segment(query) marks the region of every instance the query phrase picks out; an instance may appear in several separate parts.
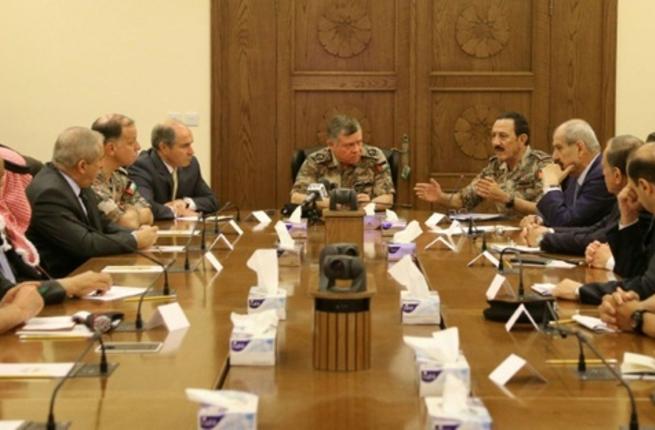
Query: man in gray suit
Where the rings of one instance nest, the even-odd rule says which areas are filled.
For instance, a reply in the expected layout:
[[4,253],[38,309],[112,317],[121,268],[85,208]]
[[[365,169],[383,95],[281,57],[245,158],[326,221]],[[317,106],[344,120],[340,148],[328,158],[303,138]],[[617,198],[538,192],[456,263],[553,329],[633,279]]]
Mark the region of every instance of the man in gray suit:
[[215,212],[218,208],[218,201],[210,188],[201,176],[200,167],[192,148],[193,136],[188,127],[177,121],[169,120],[155,126],[152,131],[151,139],[152,147],[148,150],[141,153],[136,161],[128,170],[130,178],[136,183],[142,196],[150,203],[155,219],[171,219],[182,216],[196,216],[199,212],[208,213]]
[[137,248],[147,248],[156,241],[156,227],[144,226],[138,230],[132,231],[114,224],[98,210],[96,196],[90,187],[98,173],[103,152],[102,137],[99,133],[83,127],[70,127],[60,134],[55,144],[52,162],[48,163],[36,176],[27,189],[27,196],[32,208],[32,218],[27,235],[37,248],[46,269],[51,276],[58,277],[66,275],[91,257],[115,254],[128,253]]

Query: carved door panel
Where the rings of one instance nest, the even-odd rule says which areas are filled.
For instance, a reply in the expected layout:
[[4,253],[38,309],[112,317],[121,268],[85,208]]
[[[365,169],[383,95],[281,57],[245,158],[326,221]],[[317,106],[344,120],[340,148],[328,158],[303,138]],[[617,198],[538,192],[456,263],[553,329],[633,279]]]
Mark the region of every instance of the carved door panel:
[[[284,59],[279,70],[277,170],[285,173],[278,176],[278,202],[287,200],[292,183],[288,170],[292,152],[297,149],[325,145],[325,123],[335,112],[343,112],[356,117],[362,125],[365,142],[382,148],[399,148],[403,135],[410,135],[408,116],[409,112],[408,23],[409,12],[406,0],[287,0],[279,2],[278,59]],[[407,180],[396,184],[399,200],[407,197]]]

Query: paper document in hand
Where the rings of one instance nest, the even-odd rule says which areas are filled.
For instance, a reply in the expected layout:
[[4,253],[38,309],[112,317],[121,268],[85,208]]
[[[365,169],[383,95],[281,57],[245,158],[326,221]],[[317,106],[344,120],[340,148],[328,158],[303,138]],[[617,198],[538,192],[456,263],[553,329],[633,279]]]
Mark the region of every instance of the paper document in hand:
[[138,287],[113,286],[102,295],[92,294],[83,297],[81,298],[87,300],[102,301],[107,301],[120,300],[129,297],[136,296],[142,294],[146,288]]
[[117,274],[121,273],[132,274],[138,274],[143,273],[147,274],[152,273],[160,273],[164,270],[161,266],[155,265],[107,265],[102,270],[103,273]]
[[60,378],[65,376],[72,367],[74,363],[0,363],[0,379],[7,378],[13,379],[34,378]]

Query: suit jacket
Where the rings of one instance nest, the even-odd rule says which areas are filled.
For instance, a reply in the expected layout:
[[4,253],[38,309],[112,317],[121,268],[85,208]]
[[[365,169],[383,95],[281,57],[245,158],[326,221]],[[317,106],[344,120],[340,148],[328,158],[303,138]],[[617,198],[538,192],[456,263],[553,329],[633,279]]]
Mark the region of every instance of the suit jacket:
[[[129,177],[138,185],[140,193],[151,205],[152,211],[155,219],[174,219],[174,212],[164,204],[170,201],[173,187],[173,183],[171,175],[155,149],[152,148],[141,153],[134,164],[128,168]],[[218,202],[211,189],[202,178],[198,161],[194,156],[190,165],[183,168],[178,168],[178,187],[175,199],[187,197],[193,199],[198,211],[206,213],[215,212],[218,208]]]
[[562,192],[556,190],[545,193],[537,204],[537,208],[543,219],[545,224],[552,227],[571,226],[587,226],[593,224],[601,219],[610,212],[617,199],[608,192],[604,180],[601,163],[601,159],[599,155],[593,162],[581,186],[576,189],[576,178],[568,177],[564,183]]
[[608,242],[615,260],[615,265],[614,272],[624,278],[636,276],[644,273],[651,258],[655,253],[655,230],[654,219],[652,215],[648,213],[642,213],[636,223],[620,230],[617,225],[608,232]]
[[584,255],[587,245],[596,240],[602,242],[606,242],[608,232],[617,225],[620,218],[620,212],[616,201],[611,211],[604,217],[593,225],[582,227],[556,227],[554,233],[545,234],[540,244],[541,249],[548,252],[555,253],[579,255]]
[[92,257],[130,252],[136,248],[136,240],[129,231],[113,223],[98,210],[96,196],[90,188],[82,189],[82,193],[86,201],[86,215],[79,200],[62,174],[52,163],[47,163],[45,167],[36,175],[26,191],[28,199],[32,207],[32,219],[27,235],[37,248],[45,269],[54,277],[64,276]]

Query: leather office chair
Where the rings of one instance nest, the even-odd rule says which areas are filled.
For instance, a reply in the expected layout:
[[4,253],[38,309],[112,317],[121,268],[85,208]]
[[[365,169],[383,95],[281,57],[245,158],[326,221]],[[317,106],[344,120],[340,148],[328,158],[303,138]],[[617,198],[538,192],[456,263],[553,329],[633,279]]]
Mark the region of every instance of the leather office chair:
[[[301,149],[296,149],[292,155],[291,162],[291,170],[292,182],[295,182],[296,176],[307,156],[319,150],[324,146],[316,146],[311,148]],[[382,149],[383,152],[389,164],[392,180],[395,188],[397,184],[398,170],[400,162],[400,152],[394,149]]]

